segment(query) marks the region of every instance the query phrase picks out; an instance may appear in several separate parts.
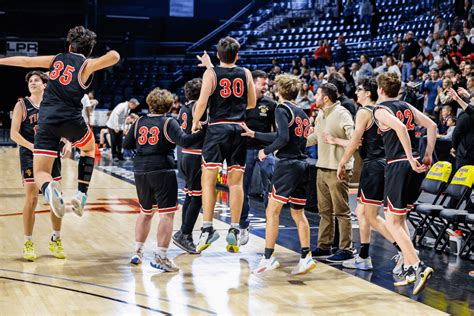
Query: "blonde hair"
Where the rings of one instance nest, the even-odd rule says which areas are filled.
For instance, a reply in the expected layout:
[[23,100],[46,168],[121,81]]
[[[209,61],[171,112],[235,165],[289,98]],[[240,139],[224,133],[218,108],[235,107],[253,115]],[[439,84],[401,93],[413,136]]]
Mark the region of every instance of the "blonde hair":
[[301,80],[297,77],[293,75],[285,74],[281,74],[283,75],[278,75],[275,79],[276,90],[279,95],[286,100],[295,100],[302,86]]
[[155,88],[147,95],[146,102],[148,104],[150,112],[154,114],[162,114],[167,113],[170,109],[174,101],[173,96],[168,90],[157,88]]

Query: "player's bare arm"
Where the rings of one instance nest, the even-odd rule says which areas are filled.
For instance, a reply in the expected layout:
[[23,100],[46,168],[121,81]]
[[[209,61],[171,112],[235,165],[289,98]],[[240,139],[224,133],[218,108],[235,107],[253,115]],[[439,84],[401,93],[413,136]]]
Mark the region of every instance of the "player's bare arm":
[[41,56],[33,57],[19,56],[3,58],[0,58],[0,65],[20,67],[29,68],[49,68],[51,63],[56,56],[51,55],[46,56]]
[[10,138],[17,144],[30,150],[31,151],[33,151],[34,147],[33,143],[30,142],[25,139],[20,133],[20,128],[23,116],[23,111],[24,111],[20,101],[18,101],[15,106],[13,112],[11,127],[10,134]]
[[200,95],[198,100],[196,101],[195,110],[193,117],[193,122],[192,133],[196,132],[201,129],[200,121],[207,107],[207,103],[215,85],[215,77],[213,71],[208,69],[204,72],[202,85]]

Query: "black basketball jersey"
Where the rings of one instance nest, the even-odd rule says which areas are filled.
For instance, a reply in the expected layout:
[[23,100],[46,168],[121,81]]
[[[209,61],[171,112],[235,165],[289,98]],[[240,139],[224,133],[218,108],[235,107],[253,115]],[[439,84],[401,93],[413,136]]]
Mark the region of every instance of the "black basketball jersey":
[[55,56],[49,68],[49,80],[44,95],[40,112],[40,123],[55,124],[75,119],[82,119],[82,111],[83,107],[81,101],[92,79],[92,75],[86,84],[81,81],[81,75],[84,68],[87,63],[87,60],[84,55],[73,53],[62,53]]
[[[411,143],[412,150],[415,154],[415,131],[414,114],[411,110],[406,102],[398,100],[392,101],[387,101],[379,103],[375,108],[383,108],[387,110],[392,114],[398,118],[407,128]],[[392,160],[394,159],[406,157],[406,154],[400,141],[395,131],[389,128],[385,130],[381,129],[385,152],[387,160]]]
[[368,161],[372,160],[385,158],[385,153],[381,131],[375,123],[373,115],[374,106],[365,106],[359,108],[359,111],[369,111],[371,116],[371,123],[369,127],[365,131],[363,135],[362,145],[359,151],[364,161]]
[[34,104],[28,97],[18,99],[23,109],[23,113],[22,120],[20,127],[20,133],[28,142],[34,143],[34,139],[36,132],[37,125],[39,114],[39,106]]
[[225,68],[217,66],[213,68],[215,75],[215,86],[213,92],[210,97],[208,103],[208,107],[209,123],[222,122],[229,121],[240,122],[244,121],[247,104],[247,78],[244,68],[240,67]]
[[306,149],[307,138],[309,133],[310,126],[308,117],[304,111],[295,105],[290,102],[285,102],[277,105],[277,109],[280,108],[284,108],[288,112],[289,116],[289,121],[288,125],[289,133],[289,142],[282,148],[277,151],[276,156],[281,159],[283,158],[290,159],[303,159],[307,157],[305,153]]
[[[192,130],[193,117],[196,101],[190,101],[185,104],[181,107],[180,112],[178,118],[178,123],[180,124],[181,128],[187,135],[192,133],[191,128]],[[200,122],[204,133],[207,126],[207,112],[202,117]],[[203,139],[189,147],[189,149],[202,149]]]

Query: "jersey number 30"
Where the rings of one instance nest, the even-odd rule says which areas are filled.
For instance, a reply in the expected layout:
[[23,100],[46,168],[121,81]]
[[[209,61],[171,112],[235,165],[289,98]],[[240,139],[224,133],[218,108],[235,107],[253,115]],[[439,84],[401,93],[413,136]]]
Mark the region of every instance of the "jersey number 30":
[[59,77],[59,82],[63,85],[68,85],[72,80],[72,74],[75,70],[75,68],[69,65],[65,67],[63,62],[61,61],[57,61],[53,64],[54,70],[50,71],[49,78],[52,80],[57,80]]
[[159,135],[160,131],[158,127],[153,127],[149,130],[148,127],[143,126],[139,128],[139,133],[140,135],[137,141],[140,145],[144,145],[147,143],[151,145],[154,145],[158,143],[159,139]]
[[242,79],[238,78],[234,79],[232,83],[229,79],[225,78],[219,81],[219,84],[221,88],[220,92],[220,96],[223,98],[227,98],[231,96],[232,94],[236,97],[242,97],[244,93],[244,83]]

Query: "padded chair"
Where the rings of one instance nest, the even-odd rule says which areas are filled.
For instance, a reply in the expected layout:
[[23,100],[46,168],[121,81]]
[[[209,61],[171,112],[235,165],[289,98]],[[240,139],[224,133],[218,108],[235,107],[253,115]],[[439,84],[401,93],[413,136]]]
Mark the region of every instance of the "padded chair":
[[421,193],[418,199],[408,217],[409,220],[415,228],[415,232],[412,238],[414,242],[420,242],[429,231],[437,237],[438,233],[431,224],[443,209],[444,198],[440,204],[439,202],[441,195],[446,188],[452,172],[452,163],[439,161],[431,167],[427,175],[420,186]]
[[[467,165],[469,166],[464,166],[457,171],[446,191],[446,194],[450,190],[450,195],[457,200],[459,200],[455,209],[449,208],[445,208],[440,212],[439,217],[443,223],[440,233],[435,243],[434,248],[438,250],[438,246],[440,246],[439,250],[443,251],[449,243],[449,238],[444,238],[446,232],[450,227],[454,230],[460,229],[464,236],[464,237],[470,233],[471,229],[465,222],[469,213],[471,201],[468,197],[472,192],[472,185],[474,181],[474,166]],[[466,210],[459,209],[464,202],[466,203]]]
[[[474,249],[474,214],[468,214],[465,219],[465,222],[466,226],[469,231],[465,239],[466,240],[460,251],[460,255],[464,257],[469,257],[469,256]],[[471,203],[474,203],[474,197],[472,194],[471,197]]]

